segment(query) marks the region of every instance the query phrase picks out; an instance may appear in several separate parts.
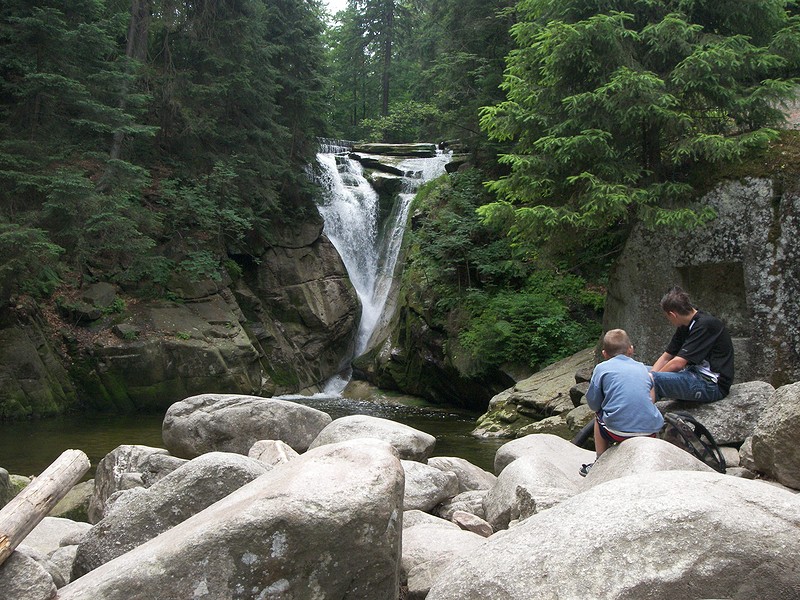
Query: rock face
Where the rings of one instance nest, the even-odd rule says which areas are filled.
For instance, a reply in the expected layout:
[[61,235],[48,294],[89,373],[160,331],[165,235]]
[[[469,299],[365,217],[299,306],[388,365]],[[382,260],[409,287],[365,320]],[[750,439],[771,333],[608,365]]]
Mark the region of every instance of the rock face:
[[[796,497],[789,492],[761,483],[713,473],[667,471],[620,478],[593,488],[532,517],[502,535],[496,535],[474,550],[469,557],[452,563],[432,587],[426,600],[482,600],[489,597],[507,600],[527,600],[531,598],[602,598],[606,599],[663,598],[686,600],[701,598],[756,598],[774,600],[799,597],[800,591],[800,538],[797,534],[800,523]],[[607,540],[625,540],[610,551]]]
[[56,587],[51,576],[43,566],[33,559],[16,550],[0,567],[0,597],[7,599],[22,600],[52,600],[56,594]]
[[800,379],[800,329],[794,325],[800,321],[800,281],[796,276],[800,247],[796,240],[800,210],[800,196],[796,190],[778,190],[770,180],[749,179],[743,182],[730,182],[720,186],[705,197],[703,202],[716,210],[718,217],[706,227],[686,232],[654,232],[638,227],[633,230],[611,277],[604,315],[604,329],[619,327],[630,333],[640,361],[651,363],[662,353],[673,332],[658,306],[661,296],[673,285],[678,284],[688,291],[694,303],[726,322],[733,338],[736,354],[736,381],[763,380],[777,387]]
[[251,396],[206,394],[185,399],[172,405],[167,411],[162,428],[162,438],[167,449],[174,455],[187,458],[192,458],[211,451],[231,452],[246,455],[257,441],[268,439],[281,440],[299,453],[305,451],[323,429],[332,421],[327,413],[289,401]]
[[779,388],[770,399],[757,425],[752,438],[752,454],[756,469],[766,474],[789,487],[800,490],[800,449],[797,442],[800,429],[800,381]]
[[321,218],[315,218],[296,230],[276,233],[269,248],[252,248],[236,267],[243,273],[235,282],[225,272],[216,280],[190,281],[173,276],[167,290],[177,301],[146,301],[123,296],[107,283],[94,284],[78,292],[78,299],[62,302],[60,333],[49,327],[32,301],[0,310],[0,418],[18,418],[62,413],[76,402],[77,395],[101,410],[163,410],[177,400],[199,393],[217,392],[270,395],[318,389],[321,384],[340,371],[352,353],[360,312],[359,302],[338,253],[322,232]]
[[13,318],[10,323],[0,325],[0,419],[12,419],[51,415],[63,412],[77,402],[76,390],[53,345],[49,343],[46,324],[37,306],[32,301],[21,301],[19,305],[11,310]]
[[375,440],[359,440],[317,448],[271,471],[165,533],[76,580],[59,591],[59,600],[125,600],[150,597],[157,591],[160,600],[183,600],[187,598],[281,598],[285,600],[358,598],[397,599],[402,521],[403,470],[389,444]]
[[[484,437],[514,438],[524,436],[531,433],[554,433],[570,439],[584,423],[575,423],[573,429],[568,425],[566,415],[576,408],[570,396],[570,389],[576,384],[576,372],[593,368],[595,362],[593,349],[587,349],[547,367],[530,377],[518,382],[512,387],[491,398],[487,412],[479,418],[473,435]],[[544,428],[538,425],[544,419],[551,419],[557,423],[554,427]]]

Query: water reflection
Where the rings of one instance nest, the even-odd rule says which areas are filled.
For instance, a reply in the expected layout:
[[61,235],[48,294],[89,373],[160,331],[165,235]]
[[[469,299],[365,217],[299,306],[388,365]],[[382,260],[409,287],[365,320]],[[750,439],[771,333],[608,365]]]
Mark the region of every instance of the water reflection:
[[[161,427],[164,414],[107,415],[66,416],[44,420],[9,423],[0,423],[0,466],[15,474],[37,475],[67,449],[80,449],[86,453],[93,465],[86,477],[91,477],[98,462],[110,451],[122,444],[137,444],[162,448]],[[435,436],[437,440],[434,456],[459,456],[487,470],[492,470],[495,451],[505,440],[482,440],[470,436],[477,414],[428,405],[417,399],[406,397],[393,398],[382,396],[368,400],[350,399],[334,395],[319,394],[311,397],[295,396],[284,398],[327,412],[334,419],[353,414],[362,414],[385,418],[405,424]]]

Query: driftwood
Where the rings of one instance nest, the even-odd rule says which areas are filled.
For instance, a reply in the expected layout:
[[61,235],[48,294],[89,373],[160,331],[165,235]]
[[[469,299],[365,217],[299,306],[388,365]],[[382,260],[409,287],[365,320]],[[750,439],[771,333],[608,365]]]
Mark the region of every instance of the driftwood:
[[79,450],[67,450],[46,469],[0,511],[0,565],[8,558],[17,546],[70,490],[77,483],[90,467],[90,462],[85,453]]

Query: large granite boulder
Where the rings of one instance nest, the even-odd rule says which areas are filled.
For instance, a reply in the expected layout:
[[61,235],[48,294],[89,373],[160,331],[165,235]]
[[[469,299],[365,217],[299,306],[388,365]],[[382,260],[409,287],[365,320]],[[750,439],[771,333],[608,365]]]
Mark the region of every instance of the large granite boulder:
[[247,455],[256,441],[268,439],[280,440],[299,452],[305,451],[323,429],[332,421],[328,414],[310,407],[280,399],[235,395],[204,394],[176,402],[167,410],[162,427],[162,437],[166,448],[174,455],[189,458],[213,451],[232,452]]
[[6,505],[14,496],[14,491],[11,484],[9,474],[7,470],[0,467],[0,508]]
[[406,425],[385,419],[366,415],[351,415],[336,419],[326,426],[312,442],[310,448],[314,448],[327,444],[339,442],[346,440],[362,438],[375,438],[385,440],[394,447],[401,459],[417,461],[425,461],[433,452],[436,441],[435,437]]
[[56,596],[56,586],[51,575],[39,562],[19,551],[15,551],[0,567],[0,598],[11,600],[53,600]]
[[484,500],[490,490],[475,490],[460,493],[452,498],[445,500],[434,508],[430,513],[434,515],[446,520],[451,521],[455,512],[467,512],[485,520],[486,513],[484,506]]
[[429,512],[440,503],[457,495],[459,490],[457,475],[451,472],[445,472],[435,468],[416,461],[402,460],[405,476],[404,510],[420,510],[424,512]]
[[[602,598],[607,600],[645,598],[668,598],[676,600],[695,600],[699,598],[757,598],[765,600],[796,598],[800,592],[800,548],[798,500],[793,494],[765,483],[703,472],[665,471],[621,478],[599,485],[529,519],[501,535],[495,534],[466,557],[453,563],[433,585],[426,600],[482,600],[489,597],[507,600],[528,600],[532,598]],[[623,540],[611,549],[608,540]]]
[[670,470],[689,471],[716,472],[712,468],[688,452],[666,441],[657,438],[637,437],[611,447],[598,458],[583,481],[581,487],[585,489],[599,484],[626,476]]
[[736,382],[763,380],[777,387],[800,379],[800,304],[796,300],[800,295],[800,279],[796,275],[800,257],[800,246],[797,242],[797,216],[800,212],[800,195],[796,189],[771,180],[750,178],[721,184],[702,199],[702,204],[716,211],[718,217],[703,227],[681,231],[666,228],[654,231],[640,225],[634,227],[610,277],[604,316],[604,329],[622,328],[629,332],[641,361],[651,364],[664,350],[674,331],[658,307],[661,297],[671,286],[678,284],[688,291],[694,304],[726,322],[734,342],[736,357]]
[[564,471],[559,462],[552,457],[539,454],[529,454],[516,459],[506,467],[498,477],[497,482],[484,498],[484,507],[487,521],[495,530],[506,529],[512,520],[519,520],[551,507],[573,496],[579,491],[580,477],[577,467],[567,461],[573,468]]
[[451,472],[455,474],[458,480],[459,486],[459,492],[490,489],[496,482],[496,476],[460,457],[432,457],[427,461],[427,465],[445,472]]
[[500,475],[507,466],[520,457],[532,455],[548,461],[570,478],[578,470],[583,463],[588,463],[594,460],[595,453],[578,447],[564,439],[552,434],[533,434],[504,443],[495,453],[494,468],[495,474]]
[[718,402],[708,403],[699,403],[672,401],[662,401],[657,404],[661,411],[682,411],[690,413],[707,428],[718,445],[741,445],[746,438],[752,435],[758,421],[769,399],[775,391],[771,384],[761,381],[752,381],[733,385],[728,396]]
[[423,600],[434,582],[443,574],[455,559],[468,556],[485,541],[483,537],[471,532],[465,531],[448,521],[427,515],[423,518],[407,513],[403,516],[412,523],[403,529],[402,570],[400,578],[407,582],[408,592],[406,599],[411,600]]
[[146,487],[165,475],[164,470],[170,472],[185,461],[169,456],[167,450],[140,445],[121,445],[104,457],[99,463],[96,469],[94,490],[88,508],[88,518],[90,523],[96,523],[103,518],[109,499],[117,493],[137,487]]
[[57,517],[44,517],[25,538],[22,543],[44,555],[48,555],[64,545],[76,545],[91,529],[90,524]]
[[800,382],[777,388],[763,412],[752,437],[752,455],[755,468],[786,486],[800,490],[800,447],[798,440],[800,429]]
[[88,514],[89,506],[94,493],[95,482],[93,478],[76,484],[50,511],[49,516],[65,518],[75,521],[89,522]]
[[191,460],[148,488],[139,488],[128,498],[121,499],[113,506],[112,510],[89,531],[80,542],[72,572],[72,579],[80,577],[92,570],[142,544],[206,508],[269,470],[267,466],[254,459],[232,453],[212,452]]
[[[484,437],[512,438],[525,436],[531,433],[552,433],[569,440],[576,432],[570,426],[566,419],[566,415],[575,408],[569,390],[576,385],[576,372],[592,368],[595,360],[594,349],[586,349],[572,356],[557,362],[545,368],[528,378],[518,382],[512,387],[493,397],[490,402],[487,412],[479,418],[473,435]],[[551,419],[548,429],[542,429],[540,422],[546,419]]]
[[314,449],[292,461],[278,467],[159,536],[79,578],[59,591],[59,600],[125,600],[158,596],[159,600],[183,600],[187,598],[279,598],[286,599],[397,598],[402,522],[403,469],[390,445],[378,440],[356,440]]

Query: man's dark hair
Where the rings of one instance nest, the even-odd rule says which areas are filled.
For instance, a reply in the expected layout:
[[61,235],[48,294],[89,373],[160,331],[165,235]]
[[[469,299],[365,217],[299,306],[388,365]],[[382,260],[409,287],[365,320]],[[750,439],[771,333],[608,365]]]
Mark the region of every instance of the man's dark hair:
[[665,294],[661,300],[660,305],[664,312],[674,312],[680,315],[686,315],[695,310],[690,301],[688,293],[678,286],[674,286]]

